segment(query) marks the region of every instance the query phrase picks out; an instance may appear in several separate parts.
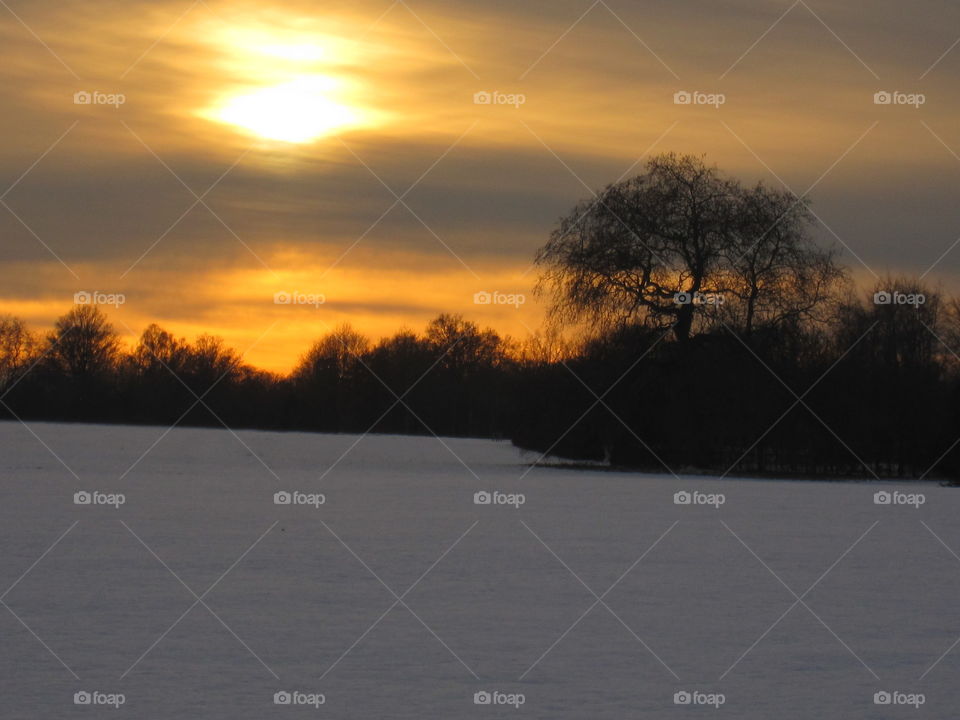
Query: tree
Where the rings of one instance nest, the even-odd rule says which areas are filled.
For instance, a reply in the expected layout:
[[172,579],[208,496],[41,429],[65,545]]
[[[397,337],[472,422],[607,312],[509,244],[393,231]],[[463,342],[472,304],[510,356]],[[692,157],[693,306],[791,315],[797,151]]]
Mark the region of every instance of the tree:
[[939,293],[915,279],[888,277],[879,280],[864,301],[857,300],[847,303],[835,334],[836,354],[844,359],[822,387],[822,399],[811,404],[831,426],[842,425],[842,419],[856,407],[861,420],[852,431],[842,436],[863,454],[873,458],[876,470],[901,475],[924,472],[955,441],[956,433],[949,431],[951,410],[944,378],[946,366],[943,355],[943,301]]
[[87,380],[102,377],[115,368],[119,353],[118,336],[102,311],[94,305],[78,305],[57,320],[52,334],[48,338],[48,358],[60,372],[74,379]]
[[442,427],[454,435],[489,434],[499,426],[506,398],[503,385],[505,360],[503,340],[490,328],[481,330],[477,324],[466,320],[460,314],[441,314],[427,325],[425,337],[434,359],[434,369],[424,381],[432,396],[426,418],[431,428]]
[[22,319],[11,316],[0,316],[0,392],[5,391],[28,365],[36,350],[37,342]]
[[301,359],[293,374],[295,379],[303,381],[325,377],[342,381],[355,377],[361,364],[360,358],[368,352],[370,347],[369,339],[356,331],[348,324],[343,324],[316,342]]
[[243,374],[244,368],[242,357],[234,350],[226,345],[222,338],[203,333],[186,349],[183,368],[186,381],[198,393],[205,393],[215,385],[227,385],[236,380]]
[[818,247],[807,234],[813,219],[806,200],[799,200],[790,193],[771,189],[760,183],[752,188],[739,191],[736,209],[737,228],[729,247],[724,250],[724,270],[728,275],[723,309],[730,322],[749,337],[757,325],[776,325],[806,320],[825,320],[829,311],[835,307],[847,274],[836,264],[836,251]]
[[941,353],[944,363],[955,374],[960,373],[960,298],[952,298],[946,305],[944,316]]
[[430,344],[414,332],[404,329],[389,338],[383,338],[370,353],[370,369],[395,392],[400,394],[412,386],[431,367],[433,351]]
[[481,330],[475,323],[465,320],[460,314],[441,314],[427,325],[426,339],[439,360],[439,367],[459,373],[469,373],[483,367],[493,367],[501,360],[502,340],[492,329]]
[[575,347],[573,342],[564,336],[556,326],[548,326],[542,331],[533,332],[517,344],[515,355],[520,363],[529,366],[546,365],[559,362],[575,355]]
[[291,377],[298,417],[309,427],[325,431],[365,431],[371,426],[370,409],[366,398],[373,379],[365,367],[370,344],[368,338],[357,332],[348,324],[343,324],[314,343],[300,360]]
[[189,344],[183,339],[178,340],[169,332],[154,323],[148,326],[142,334],[138,344],[134,350],[131,359],[139,375],[152,377],[167,374],[171,371],[178,374],[183,371],[189,354]]
[[745,190],[739,181],[725,177],[698,157],[668,153],[649,159],[645,174],[605,187],[595,200],[583,201],[559,222],[535,260],[544,269],[536,291],[552,295],[551,319],[560,322],[587,321],[601,329],[635,321],[672,329],[677,340],[688,340],[698,320],[718,308],[729,297],[743,302],[740,326],[748,335],[759,317],[773,321],[806,314],[821,302],[842,274],[835,266],[833,255],[814,246],[806,234],[810,214],[804,202],[760,184]]

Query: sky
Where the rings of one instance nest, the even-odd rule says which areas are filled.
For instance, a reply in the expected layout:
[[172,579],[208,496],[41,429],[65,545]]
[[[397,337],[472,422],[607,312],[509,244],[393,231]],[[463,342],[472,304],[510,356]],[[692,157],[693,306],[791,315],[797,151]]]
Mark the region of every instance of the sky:
[[[44,329],[73,305],[77,292],[102,302],[115,327],[131,342],[151,321],[189,339],[202,332],[218,334],[258,367],[285,372],[313,340],[344,321],[375,338],[405,327],[418,330],[441,311],[454,312],[519,338],[540,327],[545,303],[532,295],[538,272],[531,262],[560,216],[607,184],[642,172],[646,156],[668,151],[698,154],[745,182],[762,181],[812,198],[817,241],[837,245],[855,278],[866,287],[887,273],[906,273],[956,291],[960,264],[960,125],[960,7],[946,2],[783,0],[561,0],[261,2],[202,0],[1,0],[0,10],[0,309]],[[478,305],[476,293],[501,293]]]

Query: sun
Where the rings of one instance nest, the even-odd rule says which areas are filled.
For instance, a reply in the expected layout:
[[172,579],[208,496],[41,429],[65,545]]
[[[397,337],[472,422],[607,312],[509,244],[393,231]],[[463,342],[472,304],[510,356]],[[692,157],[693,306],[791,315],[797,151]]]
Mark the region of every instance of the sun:
[[332,78],[320,75],[298,77],[277,85],[257,89],[228,98],[212,114],[215,119],[242,129],[260,138],[289,143],[307,143],[315,141],[340,129],[360,124],[360,113],[347,105],[336,101],[337,82]]
[[214,101],[199,112],[201,117],[264,140],[293,144],[313,143],[340,130],[372,125],[378,116],[360,99],[367,94],[355,71],[362,63],[361,53],[345,40],[321,33],[278,27],[240,27],[226,28],[211,34],[210,43],[216,50],[219,58],[215,65],[219,69],[222,83]]

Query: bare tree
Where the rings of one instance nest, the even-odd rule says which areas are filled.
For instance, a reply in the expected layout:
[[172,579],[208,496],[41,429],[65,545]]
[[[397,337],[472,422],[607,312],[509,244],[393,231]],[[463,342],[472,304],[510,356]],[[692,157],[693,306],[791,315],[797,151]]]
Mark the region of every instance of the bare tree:
[[604,188],[595,201],[584,201],[562,220],[535,259],[545,269],[537,290],[553,294],[552,318],[561,321],[587,320],[596,326],[608,326],[637,318],[672,327],[679,340],[689,337],[698,304],[677,302],[677,294],[721,293],[719,267],[734,232],[732,197],[737,189],[735,182],[721,178],[716,168],[706,166],[701,158],[664,154],[648,161],[647,173]]
[[804,203],[759,184],[748,191],[699,157],[669,153],[649,159],[645,174],[606,187],[595,200],[582,202],[561,221],[535,259],[544,270],[536,290],[552,295],[551,319],[560,322],[588,321],[597,328],[638,321],[671,328],[678,340],[688,339],[698,319],[719,307],[729,294],[744,303],[743,327],[750,331],[759,317],[771,320],[807,312],[825,297],[829,287],[843,274],[835,267],[833,255],[816,247],[806,236],[809,213]]
[[4,391],[27,366],[36,352],[37,341],[22,319],[11,316],[0,316],[0,391]]
[[216,384],[229,383],[239,378],[245,371],[242,357],[238,352],[226,345],[221,337],[201,333],[192,345],[188,347],[183,365],[187,379],[197,392],[205,392]]
[[876,360],[891,368],[920,367],[932,368],[948,352],[943,343],[946,335],[944,328],[944,302],[940,293],[917,278],[888,276],[877,281],[867,298],[866,321],[873,324],[871,347],[876,354]]
[[429,323],[426,330],[426,340],[436,354],[440,356],[439,367],[460,372],[469,372],[481,367],[492,367],[499,363],[502,358],[502,339],[490,328],[481,330],[477,324],[466,320],[459,314],[441,314]]
[[164,375],[170,372],[179,374],[185,367],[190,349],[188,344],[185,340],[176,338],[169,332],[154,323],[150,325],[144,330],[138,343],[131,356],[132,363],[137,373],[142,376]]
[[360,358],[370,350],[370,342],[368,338],[354,330],[350,324],[343,324],[316,342],[301,359],[293,374],[295,379],[304,380],[331,375],[341,381],[356,376],[360,362]]
[[512,355],[522,363],[534,366],[543,366],[561,362],[575,356],[577,348],[573,342],[568,338],[555,326],[548,326],[542,331],[537,331],[530,334],[518,343]]
[[116,332],[100,309],[92,305],[78,305],[56,321],[53,334],[48,337],[48,358],[61,371],[71,377],[89,379],[106,373],[115,368],[119,353],[119,341]]
[[758,323],[768,325],[805,319],[824,320],[845,284],[846,274],[837,264],[835,250],[819,248],[809,237],[808,230],[813,220],[806,199],[799,200],[791,193],[771,189],[759,183],[752,188],[740,191],[736,210],[737,230],[730,245],[724,252],[726,274],[724,315],[748,337]]

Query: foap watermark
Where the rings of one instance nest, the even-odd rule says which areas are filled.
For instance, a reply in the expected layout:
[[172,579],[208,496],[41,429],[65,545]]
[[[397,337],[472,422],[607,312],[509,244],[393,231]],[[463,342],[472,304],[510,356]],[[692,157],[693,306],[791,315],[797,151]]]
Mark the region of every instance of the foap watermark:
[[908,105],[917,108],[926,103],[926,96],[921,93],[907,93],[896,91],[879,91],[874,93],[873,100],[874,104],[879,105]]
[[479,91],[474,93],[473,98],[474,105],[509,105],[518,108],[526,103],[526,96],[521,93],[505,93],[498,91]]
[[272,698],[275,705],[299,706],[307,706],[317,709],[326,702],[325,694],[319,693],[307,693],[299,691],[284,691],[277,691]]
[[726,103],[726,96],[721,93],[708,93],[697,91],[686,91],[682,90],[674,93],[673,98],[674,105],[708,105],[717,108]]
[[306,493],[298,491],[279,491],[273,495],[273,501],[275,505],[285,505],[308,506],[318,508],[326,502],[326,498],[324,494],[318,493]]
[[473,703],[476,705],[485,705],[508,706],[518,709],[526,703],[525,695],[521,693],[506,693],[494,690],[495,691],[479,691],[473,694]]
[[317,293],[307,293],[296,291],[291,292],[282,291],[274,293],[274,304],[281,305],[305,305],[317,308],[326,303],[326,299],[325,295]]
[[120,693],[106,693],[98,691],[79,691],[74,693],[73,700],[74,705],[112,707],[116,709],[125,704],[126,698],[124,694]]
[[122,105],[126,103],[126,96],[121,93],[105,93],[98,91],[91,92],[82,90],[74,93],[73,98],[74,105],[107,105],[112,106],[117,109]]
[[926,699],[924,693],[906,693],[898,691],[877,691],[872,698],[875,705],[898,705],[909,706],[918,709],[921,705],[925,704]]
[[925,304],[926,298],[923,293],[905,293],[898,291],[879,291],[874,293],[873,300],[876,305],[906,305],[919,306]]
[[105,305],[117,308],[126,303],[126,298],[124,294],[118,293],[108,293],[97,291],[79,291],[74,294],[74,303],[77,305]]
[[489,492],[487,491],[479,491],[474,494],[473,499],[474,505],[502,505],[514,507],[514,509],[518,509],[527,502],[525,495],[521,493],[505,493],[498,491]]
[[725,704],[726,700],[725,695],[721,693],[708,693],[696,690],[692,691],[683,690],[674,693],[673,700],[675,705],[709,706],[716,709]]
[[126,498],[124,494],[120,493],[106,493],[98,491],[77,491],[72,498],[75,505],[109,506],[117,509],[126,503]]
[[717,509],[726,502],[725,494],[719,493],[705,493],[697,491],[679,491],[674,494],[673,499],[675,505],[702,505],[711,506]]
[[879,491],[874,494],[873,499],[874,505],[893,505],[900,506],[902,505],[911,506],[917,509],[926,503],[926,496],[922,493],[906,493],[898,491]]
[[515,307],[517,309],[526,303],[526,296],[523,294],[512,294],[496,291],[490,292],[484,291],[474,292],[473,299],[475,305],[507,305]]
[[678,292],[674,294],[674,303],[680,305],[706,305],[717,306],[722,305],[725,301],[724,295],[717,293],[702,293],[698,291],[696,292]]

